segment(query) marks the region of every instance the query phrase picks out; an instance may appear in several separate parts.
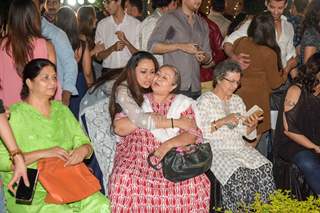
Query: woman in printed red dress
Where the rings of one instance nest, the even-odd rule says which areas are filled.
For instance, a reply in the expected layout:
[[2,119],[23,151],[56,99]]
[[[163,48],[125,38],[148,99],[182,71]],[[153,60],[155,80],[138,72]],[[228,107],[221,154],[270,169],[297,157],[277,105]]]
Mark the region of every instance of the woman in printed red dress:
[[[117,145],[114,168],[109,181],[109,196],[112,201],[112,212],[209,212],[210,182],[204,174],[178,183],[174,183],[164,178],[162,170],[154,170],[148,165],[147,160],[149,153],[155,151],[155,156],[160,160],[172,147],[178,147],[201,142],[201,131],[195,126],[193,109],[194,101],[186,96],[174,94],[179,87],[180,83],[180,75],[174,66],[163,65],[153,79],[151,87],[154,92],[147,94],[141,108],[146,113],[158,116],[158,119],[169,119],[173,118],[173,127],[177,127],[176,123],[179,119],[187,117],[193,120],[193,127],[184,130],[180,128],[152,129],[140,128],[130,121],[124,112],[117,114],[113,124],[115,133],[123,137]],[[137,74],[135,77],[139,80],[139,76]]]

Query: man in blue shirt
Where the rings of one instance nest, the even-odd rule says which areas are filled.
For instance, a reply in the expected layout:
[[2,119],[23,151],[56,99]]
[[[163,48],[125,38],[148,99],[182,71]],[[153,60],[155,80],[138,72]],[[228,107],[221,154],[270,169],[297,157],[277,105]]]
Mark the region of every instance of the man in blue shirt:
[[68,107],[71,95],[77,95],[78,93],[76,87],[76,83],[78,71],[77,63],[74,57],[74,53],[69,40],[66,34],[60,29],[46,20],[46,19],[42,17],[41,22],[41,27],[42,35],[50,40],[53,44],[55,48],[57,61],[57,65],[58,79],[62,87],[63,92],[62,93],[62,102]]
[[[74,57],[74,53],[69,40],[65,32],[60,29],[46,20],[43,16],[41,19],[41,27],[42,35],[51,41],[55,48],[56,55],[57,61],[57,69],[58,79],[61,85],[62,89],[62,101],[65,105],[69,105],[71,95],[77,95],[78,93],[76,88],[76,84],[78,69],[77,63]],[[44,0],[33,0],[33,1],[37,7],[41,12],[41,7],[44,3]]]

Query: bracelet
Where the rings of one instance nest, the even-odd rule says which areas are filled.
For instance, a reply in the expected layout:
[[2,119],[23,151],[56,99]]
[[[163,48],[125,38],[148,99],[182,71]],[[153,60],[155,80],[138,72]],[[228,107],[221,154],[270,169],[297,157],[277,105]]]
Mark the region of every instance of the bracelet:
[[173,119],[172,117],[171,120],[171,128],[174,128]]
[[17,155],[22,155],[23,158],[23,154],[21,150],[19,149],[15,149],[17,150],[10,151],[10,159],[13,163],[14,165],[14,157]]

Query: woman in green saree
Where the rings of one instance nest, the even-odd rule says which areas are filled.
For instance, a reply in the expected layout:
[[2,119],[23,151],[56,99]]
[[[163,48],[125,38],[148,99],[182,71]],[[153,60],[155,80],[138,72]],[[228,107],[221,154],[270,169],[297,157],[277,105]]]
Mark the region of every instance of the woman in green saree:
[[[36,59],[29,62],[26,66],[23,72],[23,87],[21,93],[22,102],[12,105],[10,109],[11,113],[9,121],[16,139],[17,143],[24,154],[25,162],[29,168],[37,168],[37,163],[39,159],[53,157],[57,157],[66,161],[65,166],[81,163],[85,158],[89,158],[92,152],[92,148],[89,140],[83,131],[75,118],[68,108],[61,103],[52,99],[56,91],[57,85],[56,72],[55,65],[46,59]],[[49,204],[44,201],[47,193],[40,182],[37,182],[33,200],[31,205],[16,204],[14,196],[12,196],[5,187],[5,196],[7,203],[7,210],[10,212],[21,212],[25,213],[32,212],[64,212],[62,213],[73,212],[110,212],[110,202],[99,192],[98,192],[80,201],[68,204]],[[12,165],[8,153],[2,143],[0,145],[0,171],[5,185],[9,182],[12,174]]]

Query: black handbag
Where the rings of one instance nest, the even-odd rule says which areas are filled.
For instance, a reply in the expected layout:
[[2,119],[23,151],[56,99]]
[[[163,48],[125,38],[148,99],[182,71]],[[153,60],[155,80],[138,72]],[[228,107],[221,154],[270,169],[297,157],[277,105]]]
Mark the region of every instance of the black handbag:
[[[156,170],[160,170],[162,168],[163,174],[165,178],[173,182],[177,182],[186,180],[202,174],[209,170],[211,166],[212,162],[212,153],[211,148],[209,143],[204,143],[202,144],[195,144],[186,146],[187,151],[179,151],[179,148],[172,148],[164,157],[158,164],[152,164],[150,159],[154,154],[154,152],[150,153],[147,159],[149,165]],[[160,168],[158,167],[160,163],[163,165]]]

